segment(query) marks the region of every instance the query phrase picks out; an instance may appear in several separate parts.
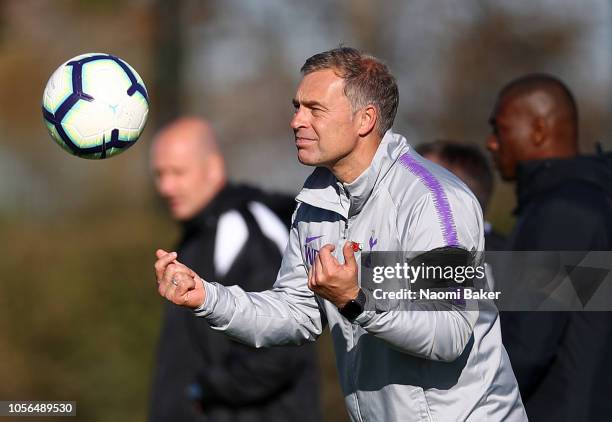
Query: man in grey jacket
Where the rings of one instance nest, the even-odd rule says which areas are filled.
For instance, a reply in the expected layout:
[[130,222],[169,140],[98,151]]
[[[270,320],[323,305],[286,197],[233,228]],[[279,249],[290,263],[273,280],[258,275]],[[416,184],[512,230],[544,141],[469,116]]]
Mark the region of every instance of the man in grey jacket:
[[159,293],[173,303],[189,307],[212,327],[244,343],[259,347],[315,341],[326,324],[331,329],[341,384],[350,418],[355,421],[522,421],[526,418],[514,376],[501,341],[497,311],[489,301],[481,301],[476,309],[453,302],[410,302],[397,306],[398,301],[379,297],[366,287],[358,266],[362,252],[399,251],[410,261],[425,256],[424,262],[445,265],[457,251],[475,258],[484,250],[482,213],[476,199],[459,179],[416,154],[403,137],[391,132],[399,97],[396,82],[384,64],[351,48],[342,47],[310,57],[301,69],[303,76],[293,101],[295,113],[291,122],[300,163],[316,167],[298,196],[289,242],[273,290],[252,293],[206,281],[178,261],[176,253],[158,250],[155,266]]

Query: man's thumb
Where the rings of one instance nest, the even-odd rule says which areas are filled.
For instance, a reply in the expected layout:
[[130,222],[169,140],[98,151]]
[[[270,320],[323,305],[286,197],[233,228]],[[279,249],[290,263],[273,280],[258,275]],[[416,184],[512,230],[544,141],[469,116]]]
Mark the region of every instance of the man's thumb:
[[343,248],[343,252],[345,264],[354,267],[356,267],[356,260],[354,254],[353,243],[352,241],[348,241],[344,244]]

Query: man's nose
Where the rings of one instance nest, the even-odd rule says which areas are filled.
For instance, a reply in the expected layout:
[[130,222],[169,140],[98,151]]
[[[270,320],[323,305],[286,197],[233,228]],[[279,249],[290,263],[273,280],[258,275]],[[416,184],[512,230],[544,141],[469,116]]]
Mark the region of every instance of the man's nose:
[[175,185],[171,177],[165,176],[161,177],[159,177],[157,183],[158,191],[162,197],[166,197],[171,196],[174,190],[174,185]]
[[295,112],[292,119],[290,123],[292,130],[296,130],[300,128],[307,127],[308,123],[307,122],[307,118],[305,109],[303,107],[299,107]]

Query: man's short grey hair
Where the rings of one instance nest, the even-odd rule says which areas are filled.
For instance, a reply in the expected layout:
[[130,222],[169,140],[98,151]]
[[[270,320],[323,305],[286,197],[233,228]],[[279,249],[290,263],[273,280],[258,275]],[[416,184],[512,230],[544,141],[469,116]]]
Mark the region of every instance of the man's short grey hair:
[[344,92],[351,104],[353,113],[369,105],[373,105],[377,111],[378,117],[376,130],[381,137],[392,127],[399,103],[399,92],[396,81],[389,71],[386,65],[376,58],[349,47],[341,47],[320,53],[308,58],[302,67],[301,72],[304,76],[316,71],[330,69],[344,80]]

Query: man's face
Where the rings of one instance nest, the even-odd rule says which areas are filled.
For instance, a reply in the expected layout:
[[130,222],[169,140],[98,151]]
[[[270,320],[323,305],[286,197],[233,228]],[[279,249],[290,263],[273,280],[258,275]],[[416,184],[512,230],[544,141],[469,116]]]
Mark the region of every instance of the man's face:
[[516,167],[520,161],[528,160],[531,147],[532,128],[530,115],[520,103],[520,101],[514,100],[504,100],[503,98],[498,100],[489,122],[493,131],[486,141],[486,145],[492,156],[493,160],[503,180],[510,181],[516,179]]
[[350,102],[344,93],[344,81],[330,69],[326,69],[305,75],[299,85],[293,102],[295,113],[291,122],[291,126],[294,132],[299,161],[303,164],[313,166],[333,167],[337,162],[351,153],[355,147],[359,138],[358,131],[358,121],[354,118]]
[[202,147],[198,144],[196,139],[183,138],[181,134],[167,134],[162,138],[157,140],[152,148],[151,165],[154,175],[155,186],[159,194],[166,202],[173,218],[180,221],[188,220],[196,215],[209,202],[212,197],[207,169],[206,160]]

